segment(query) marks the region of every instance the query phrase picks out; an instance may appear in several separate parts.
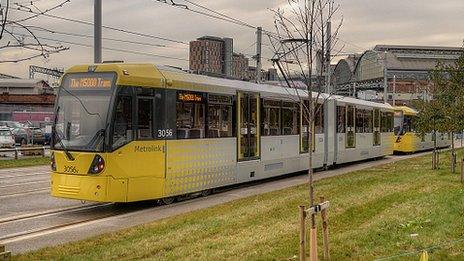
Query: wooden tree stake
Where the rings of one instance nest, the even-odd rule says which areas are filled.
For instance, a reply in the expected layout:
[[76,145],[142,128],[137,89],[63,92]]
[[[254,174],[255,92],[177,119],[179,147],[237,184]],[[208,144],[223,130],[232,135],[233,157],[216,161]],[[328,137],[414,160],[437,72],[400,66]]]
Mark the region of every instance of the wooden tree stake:
[[[324,256],[324,260],[330,260],[329,243],[328,224],[328,222],[327,209],[322,209],[321,214],[322,219],[323,239]],[[320,201],[323,202],[325,201],[324,197],[320,197]]]
[[438,150],[437,149],[436,158],[436,168],[439,169],[440,160],[440,156],[439,155],[440,151]]
[[300,247],[300,259],[301,261],[305,261],[306,259],[306,253],[305,249],[306,243],[306,235],[305,230],[306,232],[305,221],[306,217],[305,206],[299,206],[300,222],[300,244],[299,249]]
[[464,158],[462,158],[461,165],[461,183],[463,183],[464,181]]
[[318,260],[317,249],[317,228],[311,228],[310,231],[310,261],[316,261]]

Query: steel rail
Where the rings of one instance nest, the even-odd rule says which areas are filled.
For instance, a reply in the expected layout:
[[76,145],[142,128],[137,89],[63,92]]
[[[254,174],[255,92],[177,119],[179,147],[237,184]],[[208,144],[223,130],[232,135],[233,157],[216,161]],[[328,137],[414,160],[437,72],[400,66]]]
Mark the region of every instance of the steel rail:
[[84,206],[76,206],[57,209],[26,214],[17,216],[9,217],[4,218],[0,219],[0,224],[2,224],[14,222],[21,221],[34,218],[50,216],[51,215],[59,214],[81,210],[86,210],[101,207],[107,206],[112,204],[114,203],[106,203],[104,204],[97,203],[93,204]]

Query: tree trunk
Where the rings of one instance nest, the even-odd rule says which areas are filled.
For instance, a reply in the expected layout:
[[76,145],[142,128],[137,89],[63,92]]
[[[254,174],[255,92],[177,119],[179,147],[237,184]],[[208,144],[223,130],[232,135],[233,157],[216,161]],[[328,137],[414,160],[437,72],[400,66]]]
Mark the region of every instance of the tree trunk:
[[[314,207],[314,196],[313,175],[313,166],[312,162],[313,154],[313,131],[314,133],[313,127],[315,110],[312,97],[312,93],[310,91],[309,98],[309,106],[308,133],[308,164],[309,186],[309,193],[310,207]],[[315,216],[313,213],[311,216],[311,227],[313,230],[316,226],[315,221]]]
[[433,132],[434,144],[432,158],[432,169],[434,170],[438,168],[437,153],[437,140],[436,131],[434,130]]
[[451,132],[451,172],[454,173],[456,172],[456,155],[454,143],[454,132]]

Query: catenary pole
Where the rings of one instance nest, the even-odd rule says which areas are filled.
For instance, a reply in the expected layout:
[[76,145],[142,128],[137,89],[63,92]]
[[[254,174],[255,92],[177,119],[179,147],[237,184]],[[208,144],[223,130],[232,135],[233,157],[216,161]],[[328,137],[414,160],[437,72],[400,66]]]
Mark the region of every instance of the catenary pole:
[[384,103],[387,103],[387,90],[388,86],[387,69],[387,51],[385,51],[384,54],[384,58],[383,62],[384,68]]
[[330,66],[331,60],[331,21],[328,21],[326,31],[327,29],[326,35],[327,39],[326,44],[326,62],[325,60],[326,68],[326,93],[330,94],[332,93],[331,86],[331,82],[330,84],[331,78],[331,70]]
[[393,78],[393,87],[392,102],[392,106],[395,106],[396,101],[395,97],[396,93],[396,75],[394,75]]
[[102,61],[102,0],[94,0],[94,63],[101,63]]
[[256,81],[258,84],[261,80],[261,66],[262,68],[261,60],[262,34],[262,27],[257,27],[257,33],[256,31],[257,36],[257,40],[256,45],[257,45],[256,54]]

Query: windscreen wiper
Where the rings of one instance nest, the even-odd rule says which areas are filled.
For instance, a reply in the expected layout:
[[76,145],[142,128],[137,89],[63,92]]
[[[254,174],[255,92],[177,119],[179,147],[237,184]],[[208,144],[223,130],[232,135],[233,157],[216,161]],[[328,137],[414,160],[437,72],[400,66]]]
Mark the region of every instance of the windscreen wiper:
[[63,149],[63,152],[64,150],[66,157],[67,155],[68,160],[74,161],[75,158],[72,155],[68,150],[62,141],[62,138],[57,134],[59,133],[55,131],[55,135],[58,139],[58,141],[60,145]]
[[60,106],[58,106],[57,109],[55,117],[54,126],[53,131],[52,129],[53,135],[53,137],[58,140],[59,143],[61,147],[65,153],[65,154],[68,159],[69,160],[74,161],[75,158],[72,155],[68,150],[62,141],[62,137],[59,136],[57,131],[56,130],[56,125],[58,117],[59,112],[60,110]]
[[93,148],[92,144],[93,145],[95,142],[95,148],[98,140],[99,140],[100,136],[101,137],[105,138],[106,128],[104,128],[99,130],[96,133],[92,138],[87,145],[87,148]]

